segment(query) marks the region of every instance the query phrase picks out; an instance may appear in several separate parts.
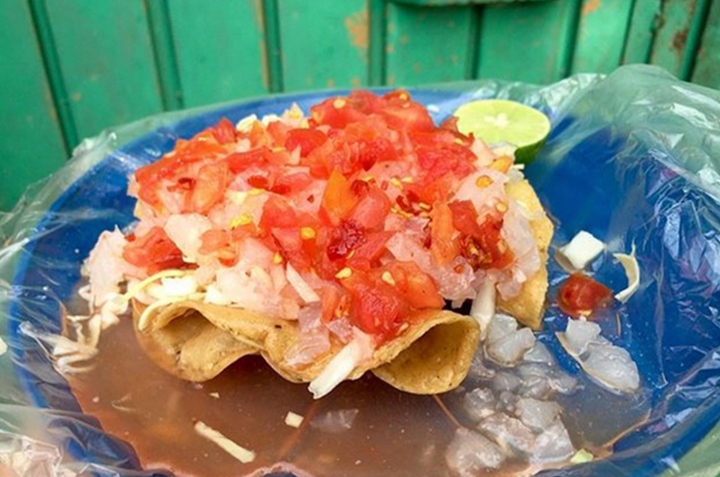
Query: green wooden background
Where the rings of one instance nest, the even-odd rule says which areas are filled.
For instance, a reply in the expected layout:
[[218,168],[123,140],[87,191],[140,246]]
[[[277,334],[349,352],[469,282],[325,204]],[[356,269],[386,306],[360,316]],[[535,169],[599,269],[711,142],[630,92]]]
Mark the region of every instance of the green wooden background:
[[621,64],[641,62],[658,64],[684,79],[720,89],[720,0],[541,0],[518,2],[507,0],[0,0],[0,149],[0,211],[11,208],[27,184],[46,176],[61,166],[79,141],[106,128],[162,111],[269,93],[323,88],[374,85],[404,85],[477,78],[500,78],[547,84],[577,72],[609,72]]

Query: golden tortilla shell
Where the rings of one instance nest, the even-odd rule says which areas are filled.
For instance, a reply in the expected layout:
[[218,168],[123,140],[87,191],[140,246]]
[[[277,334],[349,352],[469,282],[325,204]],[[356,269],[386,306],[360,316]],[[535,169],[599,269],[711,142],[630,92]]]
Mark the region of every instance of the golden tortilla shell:
[[[297,322],[275,318],[244,309],[190,301],[177,302],[152,312],[150,325],[144,330],[139,330],[138,322],[144,306],[135,300],[133,307],[136,335],[142,347],[155,363],[168,372],[186,380],[203,381],[213,378],[236,360],[251,354],[259,354],[279,374],[290,382],[311,382],[343,347],[341,343],[333,342],[330,350],[307,366],[294,366],[288,362],[286,354],[300,339],[300,332]],[[479,327],[473,318],[448,311],[428,310],[416,314],[416,322],[396,338],[378,347],[371,358],[359,364],[347,379],[357,379],[369,370],[398,389],[417,394],[434,394],[448,391],[458,386],[466,376],[479,341]]]
[[546,294],[548,286],[548,276],[547,272],[548,250],[554,231],[553,224],[548,218],[533,188],[526,180],[506,184],[506,190],[507,195],[526,208],[532,218],[530,223],[538,248],[541,260],[541,265],[538,271],[523,284],[519,295],[508,300],[498,297],[497,308],[514,317],[521,323],[536,330],[541,328]]

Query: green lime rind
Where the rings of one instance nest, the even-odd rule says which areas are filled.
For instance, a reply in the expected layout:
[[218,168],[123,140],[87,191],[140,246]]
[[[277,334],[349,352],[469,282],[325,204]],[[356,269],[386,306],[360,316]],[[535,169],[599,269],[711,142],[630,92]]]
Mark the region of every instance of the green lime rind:
[[550,132],[551,126],[549,118],[544,114],[536,109],[518,102],[507,100],[487,99],[473,101],[460,106],[454,114],[458,119],[457,125],[460,132],[473,135],[490,145],[502,143],[508,143],[517,147],[515,152],[516,162],[527,164],[536,156],[544,144]]

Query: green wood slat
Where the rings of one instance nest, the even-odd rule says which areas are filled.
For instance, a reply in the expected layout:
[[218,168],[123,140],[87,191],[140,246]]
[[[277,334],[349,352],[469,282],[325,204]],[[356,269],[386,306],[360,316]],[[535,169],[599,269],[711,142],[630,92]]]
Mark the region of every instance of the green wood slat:
[[279,0],[278,9],[282,48],[283,79],[285,90],[289,91],[296,90],[341,87],[356,87],[368,84],[369,76],[368,52],[369,48],[369,14],[366,0],[346,0],[339,2],[324,0],[309,2],[305,0]]
[[20,0],[1,0],[0,5],[0,16],[4,24],[0,31],[0,48],[2,52],[2,66],[0,70],[0,131],[0,210],[9,210],[28,184],[52,173],[63,164],[67,155],[49,84],[45,74],[41,52],[35,35],[31,14],[27,2]]
[[582,6],[575,46],[572,68],[573,73],[582,72],[609,73],[619,66],[622,60],[626,34],[629,24],[632,6],[632,2],[627,0],[584,0]]
[[[650,63],[661,66],[684,80],[688,74],[694,53],[692,50],[695,45],[694,37],[698,35],[697,26],[698,22],[694,17],[702,14],[706,3],[702,0],[665,0],[661,14],[660,25],[657,31],[650,57]],[[694,31],[693,26],[697,27]]]
[[193,0],[173,0],[168,3],[180,80],[182,86],[184,105],[189,107],[267,93],[270,89],[266,62],[261,5],[253,0],[215,0],[211,2],[200,2]]
[[408,5],[388,4],[388,14],[386,64],[387,83],[391,85],[410,85],[466,79],[473,56],[469,41],[473,34],[474,14],[472,7],[445,7],[441,8],[417,7]]
[[383,85],[385,82],[385,55],[386,33],[385,27],[387,19],[385,0],[368,0],[370,20],[369,21],[369,83],[374,86]]
[[281,38],[277,0],[262,0],[262,5],[263,23],[265,32],[266,44],[266,57],[267,74],[270,92],[280,92],[284,90],[284,83],[281,59]]
[[638,63],[645,63],[649,61],[655,34],[662,7],[662,0],[634,0],[632,13],[627,35],[625,48],[623,59],[623,64]]
[[714,1],[710,9],[707,22],[698,53],[695,67],[691,81],[720,90],[720,1]]
[[179,76],[171,27],[167,0],[145,0],[147,5],[150,29],[158,75],[162,90],[163,108],[167,110],[174,110],[183,108],[182,93],[179,82]]
[[162,95],[156,71],[145,6],[143,0],[47,0],[47,10],[60,62],[60,66],[79,136],[84,137],[95,135],[105,128],[134,120],[162,111]]
[[486,6],[483,11],[480,32],[480,47],[478,76],[486,78],[498,78],[544,84],[559,80],[567,75],[573,48],[579,3],[577,0],[555,1]]

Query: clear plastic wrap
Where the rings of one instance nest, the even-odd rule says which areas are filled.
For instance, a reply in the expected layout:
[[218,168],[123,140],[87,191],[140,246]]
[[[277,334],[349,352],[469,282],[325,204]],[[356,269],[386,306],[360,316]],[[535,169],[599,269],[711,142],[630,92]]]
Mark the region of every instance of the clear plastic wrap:
[[[539,157],[525,171],[557,225],[554,244],[563,245],[579,230],[587,230],[608,244],[609,251],[629,252],[634,244],[641,271],[640,289],[625,305],[617,307],[619,327],[615,339],[630,351],[641,372],[644,399],[650,410],[646,421],[615,442],[610,458],[541,473],[547,476],[713,475],[720,471],[720,385],[720,174],[720,92],[681,82],[655,67],[632,66],[621,68],[607,78],[584,74],[544,87],[489,81],[466,82],[411,90],[415,98],[424,103],[439,122],[459,105],[474,98],[511,98],[541,108],[551,117],[554,129]],[[82,412],[65,378],[55,370],[48,356],[52,338],[60,333],[64,304],[72,301],[80,275],[80,265],[102,230],[132,223],[133,200],[126,196],[127,174],[171,149],[176,137],[187,137],[226,116],[235,121],[247,115],[278,113],[295,101],[304,110],[331,92],[282,96],[157,116],[109,131],[80,144],[67,166],[28,191],[14,211],[0,216],[0,337],[9,349],[0,358],[0,474],[10,469],[22,476],[74,475],[125,476],[172,475],[169,471],[142,470],[134,449],[119,436],[106,435],[95,418]],[[559,283],[567,274],[551,259],[549,305],[541,337],[570,374],[581,372],[560,348],[553,332],[564,330],[565,321],[552,302]],[[607,253],[592,265],[598,277],[621,288],[624,278]],[[402,469],[390,466],[386,476],[407,475]]]

